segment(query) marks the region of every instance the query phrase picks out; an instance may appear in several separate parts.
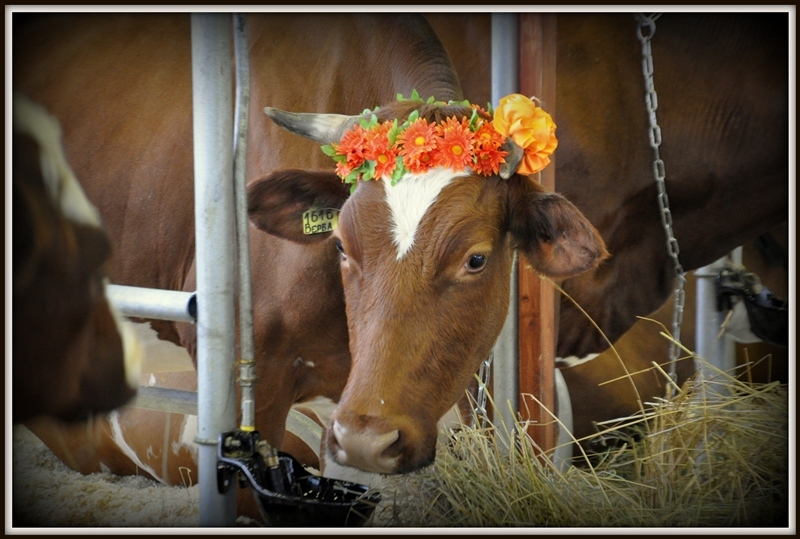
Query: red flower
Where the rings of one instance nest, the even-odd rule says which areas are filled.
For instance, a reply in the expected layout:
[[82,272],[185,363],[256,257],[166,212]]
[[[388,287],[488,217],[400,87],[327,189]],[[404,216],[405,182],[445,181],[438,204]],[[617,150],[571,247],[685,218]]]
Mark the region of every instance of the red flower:
[[472,142],[474,135],[470,129],[468,119],[464,118],[460,121],[454,117],[450,117],[437,126],[437,134],[441,137],[437,142],[437,152],[434,157],[436,165],[459,171],[471,165],[473,161]]

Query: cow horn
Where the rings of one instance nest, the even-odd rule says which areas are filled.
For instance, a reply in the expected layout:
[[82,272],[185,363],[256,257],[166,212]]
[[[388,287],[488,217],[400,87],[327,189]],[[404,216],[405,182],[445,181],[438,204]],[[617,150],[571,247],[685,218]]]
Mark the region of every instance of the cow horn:
[[501,178],[507,180],[515,173],[524,156],[524,152],[523,148],[516,144],[509,136],[501,147],[501,149],[508,152],[505,158],[505,162],[500,165],[500,171],[499,173]]
[[293,133],[323,144],[338,143],[345,132],[355,125],[361,117],[336,114],[308,113],[301,113],[289,112],[267,106],[264,111],[275,123]]

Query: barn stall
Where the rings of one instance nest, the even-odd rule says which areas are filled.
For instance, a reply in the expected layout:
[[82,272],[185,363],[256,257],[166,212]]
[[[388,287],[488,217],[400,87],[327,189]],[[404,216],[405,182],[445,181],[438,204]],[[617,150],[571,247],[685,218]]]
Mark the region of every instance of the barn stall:
[[[58,463],[49,461],[46,449],[21,428],[16,428],[14,432],[14,477],[25,477],[24,482],[28,484],[27,492],[16,491],[19,482],[15,481],[14,502],[16,507],[18,494],[20,504],[27,505],[26,499],[39,515],[52,514],[55,526],[72,525],[102,526],[107,525],[140,526],[192,526],[197,524],[198,490],[196,485],[188,488],[170,488],[158,486],[142,478],[117,478],[103,474],[92,478],[77,488],[86,493],[96,493],[94,498],[88,496],[81,506],[86,507],[94,505],[110,516],[105,520],[100,520],[88,512],[84,514],[76,507],[54,503],[59,497],[58,493],[47,489],[48,477],[42,477],[42,487],[34,487],[36,481],[28,478],[30,473],[35,475],[36,469],[50,471],[49,485],[62,483],[55,478],[63,480],[63,484],[71,483],[79,477]],[[540,419],[536,422],[551,425],[549,410],[553,408],[553,395],[552,382],[546,383],[536,399],[537,390],[519,391],[522,399],[529,399],[533,406],[525,409],[534,410]],[[142,503],[142,510],[136,509],[137,503],[120,507],[120,512],[115,516],[111,508],[105,505],[110,498],[100,485],[108,482],[116,496],[128,500],[127,496],[120,496],[119,492],[131,490],[131,499],[137,498],[136,493],[140,493],[145,501],[161,500],[153,504]],[[529,364],[525,366],[521,363],[519,369],[529,369],[520,379],[528,381],[546,380],[553,371],[551,363],[533,367]],[[548,431],[535,447],[548,450],[556,446],[553,431]],[[29,453],[37,458],[29,460],[38,464],[31,469],[27,465],[27,458],[20,463],[15,456]],[[549,374],[543,377],[531,377],[529,371],[533,368]],[[66,498],[76,500],[81,499],[67,493]],[[542,525],[529,522],[521,525]],[[539,427],[533,430],[540,433],[543,429]],[[528,93],[542,95],[536,90]],[[493,525],[483,523],[466,525]],[[533,356],[538,357],[540,353],[532,352]],[[538,291],[525,293],[537,295]],[[537,277],[535,286],[541,283]],[[44,498],[51,503],[43,503]],[[173,506],[172,499],[177,500]],[[527,423],[526,428],[532,427]]]

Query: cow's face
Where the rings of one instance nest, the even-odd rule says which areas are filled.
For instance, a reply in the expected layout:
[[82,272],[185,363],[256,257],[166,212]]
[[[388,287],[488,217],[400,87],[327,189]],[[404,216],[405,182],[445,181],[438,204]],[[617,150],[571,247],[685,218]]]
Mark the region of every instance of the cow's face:
[[106,298],[104,266],[110,255],[111,247],[96,210],[89,201],[62,153],[59,123],[41,107],[16,94],[14,98],[13,173],[13,308],[14,312],[13,397],[13,422],[21,422],[41,414],[68,420],[84,420],[90,414],[110,410],[124,404],[134,396],[139,384],[142,352],[137,339]]
[[[506,180],[438,167],[419,174],[408,173],[393,184],[387,177],[359,183],[351,197],[334,174],[285,171],[250,185],[250,215],[258,228],[297,241],[325,240],[339,252],[352,359],[350,375],[327,432],[328,452],[338,463],[378,473],[400,473],[418,469],[434,460],[438,421],[462,395],[482,361],[487,358],[505,320],[509,303],[511,266],[515,247],[524,253],[539,272],[562,277],[592,268],[606,255],[602,241],[580,212],[560,195],[545,193],[531,178],[515,175]],[[302,213],[309,208],[340,208],[337,229],[327,238],[322,235],[299,235]]]
[[432,461],[439,418],[460,398],[482,360],[486,359],[506,317],[509,298],[509,280],[513,250],[507,233],[505,187],[500,179],[488,180],[477,176],[455,177],[450,170],[438,169],[427,174],[405,178],[392,187],[389,181],[367,182],[360,186],[342,209],[335,242],[340,254],[353,364],[350,375],[328,435],[328,445],[336,460],[343,464],[384,473],[409,471]]

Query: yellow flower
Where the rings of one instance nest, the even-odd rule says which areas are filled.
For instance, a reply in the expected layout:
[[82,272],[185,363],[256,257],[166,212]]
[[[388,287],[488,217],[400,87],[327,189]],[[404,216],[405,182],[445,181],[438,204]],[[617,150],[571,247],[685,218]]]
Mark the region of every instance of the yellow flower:
[[498,133],[506,137],[511,137],[514,142],[524,150],[524,156],[516,172],[523,175],[533,174],[545,168],[550,162],[549,156],[556,149],[557,141],[555,134],[556,125],[549,114],[539,107],[529,98],[520,94],[512,94],[501,99],[499,105],[495,110],[493,124]]

